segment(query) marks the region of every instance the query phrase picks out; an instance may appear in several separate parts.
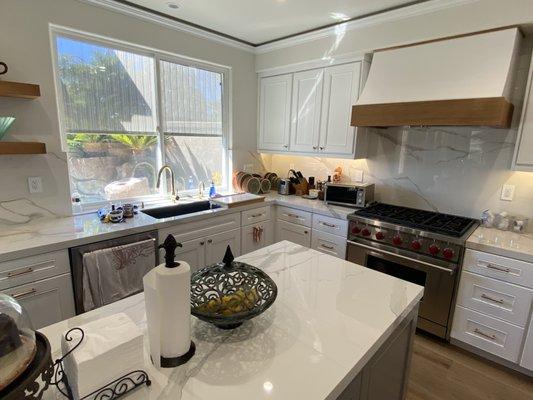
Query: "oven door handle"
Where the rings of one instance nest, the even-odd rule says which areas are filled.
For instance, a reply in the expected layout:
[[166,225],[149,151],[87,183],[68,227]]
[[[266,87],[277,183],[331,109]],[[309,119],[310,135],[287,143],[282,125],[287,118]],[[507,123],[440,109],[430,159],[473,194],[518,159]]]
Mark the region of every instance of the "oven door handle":
[[411,262],[418,263],[425,266],[438,269],[448,273],[451,275],[454,275],[456,271],[455,269],[446,268],[420,260],[416,260],[396,253],[381,249],[379,249],[379,252],[373,247],[359,243],[348,240],[347,242],[352,245],[359,246],[371,251],[374,255],[379,257],[379,253],[381,253],[407,260]]

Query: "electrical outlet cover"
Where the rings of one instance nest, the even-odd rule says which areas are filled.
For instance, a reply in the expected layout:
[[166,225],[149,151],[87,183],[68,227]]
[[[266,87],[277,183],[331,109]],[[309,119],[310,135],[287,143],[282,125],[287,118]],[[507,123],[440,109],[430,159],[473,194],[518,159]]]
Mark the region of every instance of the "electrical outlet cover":
[[29,192],[32,194],[38,193],[42,193],[43,191],[43,187],[42,178],[40,177],[30,177],[29,176],[28,181]]
[[515,185],[511,185],[508,184],[504,185],[503,184],[501,195],[501,200],[508,201],[512,201],[514,197],[515,187]]
[[352,172],[351,178],[352,182],[356,182],[360,183],[363,182],[363,176],[364,178],[363,170],[357,169],[353,169]]

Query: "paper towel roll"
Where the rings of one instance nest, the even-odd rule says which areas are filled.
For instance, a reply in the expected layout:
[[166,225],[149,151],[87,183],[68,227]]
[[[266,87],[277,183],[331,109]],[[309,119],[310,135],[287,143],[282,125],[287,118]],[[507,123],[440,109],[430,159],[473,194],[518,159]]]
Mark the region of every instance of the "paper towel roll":
[[145,294],[145,301],[148,329],[150,348],[153,363],[159,367],[161,357],[172,358],[181,356],[189,350],[191,344],[190,327],[190,267],[185,261],[179,261],[179,267],[169,268],[162,264],[150,271],[143,279]]

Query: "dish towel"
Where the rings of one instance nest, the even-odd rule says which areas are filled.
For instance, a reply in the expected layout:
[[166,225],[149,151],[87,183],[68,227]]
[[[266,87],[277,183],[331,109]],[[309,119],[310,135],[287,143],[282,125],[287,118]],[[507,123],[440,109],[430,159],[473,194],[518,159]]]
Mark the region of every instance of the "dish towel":
[[83,255],[83,304],[85,312],[116,301],[143,291],[143,276],[155,267],[156,262],[154,241],[149,239],[144,241],[94,251]]
[[[144,369],[143,346],[143,334],[134,322],[124,313],[119,313],[101,319],[95,320],[79,326],[84,332],[84,338],[80,345],[69,355],[64,359],[64,368],[75,399],[82,398],[112,381],[132,371]],[[73,331],[69,336],[74,340],[66,341],[64,332],[61,342],[62,353],[65,354],[78,343],[81,336],[80,331]],[[107,398],[103,396],[97,399]],[[94,399],[91,395],[89,399]]]

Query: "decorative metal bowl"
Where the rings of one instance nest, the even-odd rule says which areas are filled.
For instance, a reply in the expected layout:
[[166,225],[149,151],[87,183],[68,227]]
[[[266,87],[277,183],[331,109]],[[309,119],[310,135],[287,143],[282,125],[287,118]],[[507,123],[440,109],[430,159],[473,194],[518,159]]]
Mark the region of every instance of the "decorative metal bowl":
[[261,314],[273,304],[277,296],[277,287],[273,280],[263,271],[245,263],[233,261],[233,257],[229,245],[223,262],[202,268],[191,276],[191,313],[199,319],[213,324],[222,329],[235,329],[245,321]]

